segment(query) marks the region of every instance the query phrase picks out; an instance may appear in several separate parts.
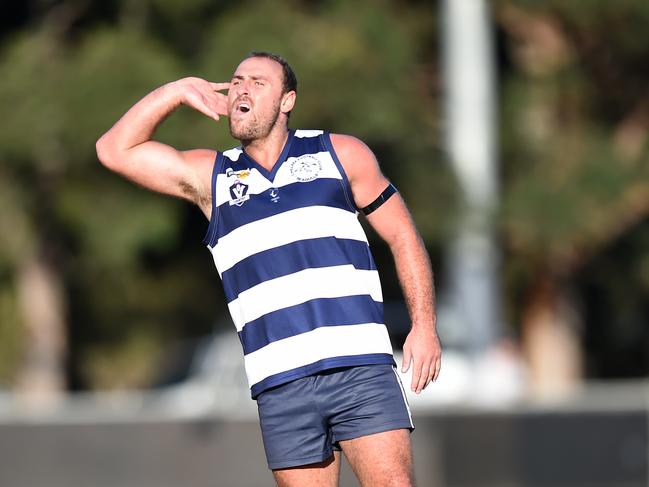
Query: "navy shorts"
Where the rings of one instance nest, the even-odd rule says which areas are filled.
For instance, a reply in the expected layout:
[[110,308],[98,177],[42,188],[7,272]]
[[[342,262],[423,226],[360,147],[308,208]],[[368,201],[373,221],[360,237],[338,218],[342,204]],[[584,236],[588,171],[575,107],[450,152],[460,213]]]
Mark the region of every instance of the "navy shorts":
[[370,365],[329,370],[290,382],[262,392],[257,398],[261,428],[269,469],[280,469],[322,462],[331,457],[334,449],[339,449],[336,442],[396,429],[414,429],[408,405],[400,380],[393,365]]

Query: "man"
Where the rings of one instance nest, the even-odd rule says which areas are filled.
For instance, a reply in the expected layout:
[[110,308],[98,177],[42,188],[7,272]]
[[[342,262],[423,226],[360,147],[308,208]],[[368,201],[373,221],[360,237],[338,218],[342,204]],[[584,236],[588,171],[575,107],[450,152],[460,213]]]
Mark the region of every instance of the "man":
[[[401,197],[382,174],[373,153],[357,138],[311,130],[288,130],[288,119],[297,97],[297,79],[285,59],[271,53],[251,53],[237,68],[230,83],[215,83],[188,77],[162,86],[138,101],[97,143],[98,157],[105,166],[148,189],[194,202],[210,221],[205,242],[212,253],[241,342],[253,399],[257,399],[267,461],[279,486],[338,485],[341,448],[363,486],[413,485],[412,460],[409,433],[414,427],[394,365],[390,343],[382,316],[382,298],[378,275],[357,215],[360,209],[391,249],[413,324],[404,345],[402,370],[413,367],[411,389],[418,394],[439,375],[441,351],[436,332],[432,275],[428,256]],[[242,146],[223,152],[205,149],[181,151],[151,139],[157,126],[182,103],[215,120],[228,115],[231,134]]]

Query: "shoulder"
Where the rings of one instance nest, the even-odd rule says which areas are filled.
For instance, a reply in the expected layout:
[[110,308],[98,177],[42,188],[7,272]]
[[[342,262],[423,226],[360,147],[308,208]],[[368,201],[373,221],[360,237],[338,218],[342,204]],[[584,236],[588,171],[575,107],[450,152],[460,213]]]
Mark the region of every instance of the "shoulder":
[[354,136],[341,134],[330,134],[331,143],[341,164],[350,180],[354,179],[359,175],[371,173],[379,171],[377,159],[369,147],[361,140]]
[[361,140],[356,137],[350,135],[330,133],[331,143],[339,156],[365,156],[369,155],[374,156],[368,146]]

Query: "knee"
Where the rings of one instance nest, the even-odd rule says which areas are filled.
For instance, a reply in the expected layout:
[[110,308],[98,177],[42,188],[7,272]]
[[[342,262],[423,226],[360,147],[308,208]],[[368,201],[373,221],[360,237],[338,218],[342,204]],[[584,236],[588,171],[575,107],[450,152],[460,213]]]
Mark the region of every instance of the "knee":
[[398,474],[390,477],[385,485],[388,487],[414,487],[415,485],[413,475],[409,472],[401,472]]
[[386,486],[389,487],[414,487],[414,483],[409,479],[399,479],[397,480],[392,481]]

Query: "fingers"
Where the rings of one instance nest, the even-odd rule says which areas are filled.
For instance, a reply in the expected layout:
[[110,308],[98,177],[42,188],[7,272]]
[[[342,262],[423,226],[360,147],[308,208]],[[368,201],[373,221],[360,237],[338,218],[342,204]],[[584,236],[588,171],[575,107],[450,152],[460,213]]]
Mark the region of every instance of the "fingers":
[[200,99],[200,101],[192,105],[195,109],[218,121],[220,116],[228,114],[228,110],[227,97],[221,93],[215,92],[203,93]]
[[224,113],[220,113],[206,104],[197,105],[199,104],[193,106],[196,110],[210,118],[211,118],[218,121],[221,115],[226,114]]
[[402,370],[401,368],[402,372],[403,373],[407,372],[410,367],[411,358],[411,354],[410,347],[405,344],[404,343],[403,353]]
[[215,100],[210,100],[210,108],[215,112],[217,116],[220,115],[227,115],[228,113],[227,98],[221,94],[217,94],[220,96]]
[[227,82],[219,82],[221,83],[210,82],[210,84],[211,88],[215,91],[219,91],[229,89],[231,83]]
[[438,379],[441,368],[441,357],[437,356],[434,362],[434,367],[432,373],[432,381],[436,381]]
[[413,366],[411,382],[411,390],[419,394],[427,384],[429,375],[428,372],[430,365],[426,368],[424,363],[412,358],[410,347],[404,346],[403,355],[402,372],[404,373],[408,371],[412,362],[413,362]]
[[436,381],[439,376],[441,365],[441,359],[437,356],[433,361],[429,369],[427,376],[428,377],[425,384],[423,388],[425,389],[430,383]]
[[217,83],[194,77],[189,77],[174,82],[174,86],[182,92],[182,103],[217,121],[224,115],[228,115],[228,95],[219,91],[229,89],[231,83],[227,82],[221,82]]
[[425,388],[429,379],[429,375],[430,365],[426,366],[426,362],[418,364],[415,363],[413,370],[413,375],[412,380],[411,387],[414,392],[418,394]]
[[411,390],[418,394],[428,386],[432,382],[437,380],[441,367],[441,358],[437,356],[420,362],[413,358],[413,371],[411,383]]
[[409,335],[407,336],[403,346],[403,354],[402,373],[408,372],[412,363],[411,390],[418,394],[424,389],[433,381],[437,380],[441,366],[441,347],[438,338],[434,333],[422,339],[420,334],[411,331]]
[[[220,115],[227,115],[228,111],[228,99],[227,95],[218,92],[213,94],[216,98],[214,100],[214,110]],[[212,88],[216,91],[225,89],[229,89],[230,83],[211,83]]]

